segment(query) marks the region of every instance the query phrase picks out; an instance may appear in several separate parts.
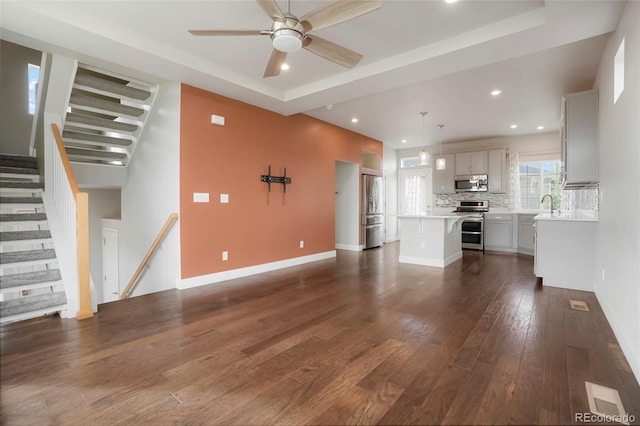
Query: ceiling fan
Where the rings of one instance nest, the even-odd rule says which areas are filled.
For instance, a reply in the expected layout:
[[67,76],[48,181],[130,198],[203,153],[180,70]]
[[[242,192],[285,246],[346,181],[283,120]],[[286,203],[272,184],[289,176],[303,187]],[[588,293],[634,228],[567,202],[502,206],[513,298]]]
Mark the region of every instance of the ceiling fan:
[[263,78],[280,75],[281,66],[285,61],[287,54],[303,48],[315,54],[333,62],[349,68],[355,67],[362,58],[361,54],[309,33],[313,31],[329,27],[363,15],[381,7],[383,0],[334,0],[308,13],[301,18],[297,17],[290,12],[290,0],[288,4],[288,11],[284,14],[275,0],[257,0],[258,4],[273,21],[271,29],[267,30],[188,30],[194,36],[230,36],[267,35],[271,37],[274,49],[267,65]]

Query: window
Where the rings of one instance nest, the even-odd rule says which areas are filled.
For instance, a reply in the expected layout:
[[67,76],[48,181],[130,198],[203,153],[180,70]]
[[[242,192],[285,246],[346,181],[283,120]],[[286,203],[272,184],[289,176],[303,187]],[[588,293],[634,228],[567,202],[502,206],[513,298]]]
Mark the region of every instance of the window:
[[402,170],[399,174],[399,189],[398,193],[399,203],[399,215],[425,215],[431,207],[429,201],[432,196],[431,185],[431,169],[418,169],[416,170]]
[[549,200],[545,199],[545,203],[541,205],[540,201],[545,194],[550,194],[553,199],[554,207],[559,209],[562,198],[561,171],[560,160],[546,160],[544,161],[521,162],[519,166],[521,201],[521,207],[524,209],[530,209],[549,208]]
[[624,78],[625,56],[625,39],[623,38],[618,48],[614,58],[614,104],[616,103],[622,93],[624,89]]
[[32,116],[35,112],[36,100],[36,95],[39,78],[40,66],[32,64],[28,64],[28,113]]
[[414,157],[409,157],[401,158],[400,161],[400,166],[402,169],[416,167],[420,166],[420,160],[418,156]]

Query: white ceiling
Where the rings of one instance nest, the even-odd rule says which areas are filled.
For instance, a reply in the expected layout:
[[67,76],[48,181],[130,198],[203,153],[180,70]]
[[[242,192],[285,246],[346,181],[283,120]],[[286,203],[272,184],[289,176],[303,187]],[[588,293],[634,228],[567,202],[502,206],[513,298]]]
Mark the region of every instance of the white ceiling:
[[[350,21],[319,31],[315,34],[363,54],[365,59],[351,71],[303,50],[287,55],[291,69],[267,80],[261,77],[272,49],[267,36],[229,37],[193,37],[187,29],[269,29],[271,21],[253,0],[211,1],[1,1],[0,8],[1,38],[39,49],[70,54],[91,64],[152,79],[180,81],[284,114],[304,113],[377,139],[395,148],[435,144],[442,136],[445,142],[534,133],[540,124],[548,131],[558,131],[560,95],[591,88],[608,33],[616,28],[624,1],[497,1],[463,0],[451,5],[441,0],[384,0],[380,9]],[[292,0],[291,11],[299,17],[327,2]],[[504,92],[495,98],[488,93],[496,87]],[[427,111],[423,132],[420,111]],[[439,122],[445,125],[442,134],[436,129]],[[286,1],[279,0],[280,7],[286,11]],[[356,125],[350,122],[355,115],[360,120]]]

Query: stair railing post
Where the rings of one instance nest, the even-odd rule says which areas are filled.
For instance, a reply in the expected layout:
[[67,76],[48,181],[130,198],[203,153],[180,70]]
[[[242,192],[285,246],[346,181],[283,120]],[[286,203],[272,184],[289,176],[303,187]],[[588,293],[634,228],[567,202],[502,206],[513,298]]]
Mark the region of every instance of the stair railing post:
[[75,194],[76,208],[76,229],[78,268],[77,272],[78,276],[78,310],[76,316],[77,319],[83,319],[93,317],[93,312],[91,308],[90,281],[89,237],[88,202],[88,194],[85,192],[79,192]]

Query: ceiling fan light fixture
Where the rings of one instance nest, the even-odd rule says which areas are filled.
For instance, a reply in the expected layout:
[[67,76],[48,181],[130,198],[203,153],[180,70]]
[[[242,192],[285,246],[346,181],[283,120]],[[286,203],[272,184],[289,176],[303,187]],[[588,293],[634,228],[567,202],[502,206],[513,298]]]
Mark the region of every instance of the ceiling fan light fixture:
[[291,29],[284,28],[274,32],[272,39],[273,47],[278,50],[282,52],[289,53],[296,52],[302,48],[302,43],[303,39],[302,34],[295,30]]

